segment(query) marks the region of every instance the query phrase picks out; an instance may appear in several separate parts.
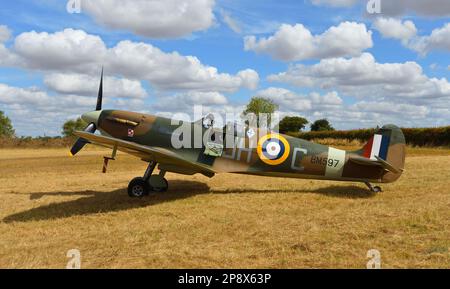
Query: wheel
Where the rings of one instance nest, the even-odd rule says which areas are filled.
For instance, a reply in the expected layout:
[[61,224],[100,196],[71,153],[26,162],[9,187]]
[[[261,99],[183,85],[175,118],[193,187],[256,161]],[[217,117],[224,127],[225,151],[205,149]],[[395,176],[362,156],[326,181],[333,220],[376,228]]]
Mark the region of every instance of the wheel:
[[163,186],[157,187],[152,187],[152,190],[158,192],[166,192],[168,189],[169,185],[167,179],[163,178]]
[[133,198],[141,198],[149,194],[150,188],[149,184],[141,177],[137,177],[132,180],[129,184],[128,189],[128,195]]
[[377,186],[376,185],[373,189],[373,192],[377,193],[382,192],[382,191],[381,187]]
[[168,189],[168,181],[163,177],[159,175],[152,175],[149,180],[150,188],[152,191],[159,192],[166,192]]

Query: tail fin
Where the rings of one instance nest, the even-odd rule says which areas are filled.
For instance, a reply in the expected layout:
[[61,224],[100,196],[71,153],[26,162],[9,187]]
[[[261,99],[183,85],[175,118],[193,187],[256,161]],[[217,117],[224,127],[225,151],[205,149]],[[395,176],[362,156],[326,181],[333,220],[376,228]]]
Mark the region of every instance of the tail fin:
[[383,177],[383,182],[391,182],[397,180],[400,176],[404,168],[405,160],[405,138],[403,133],[400,128],[394,125],[386,125],[376,131],[369,141],[358,153],[359,155],[372,160],[377,160],[378,157],[399,171],[399,173],[387,172]]

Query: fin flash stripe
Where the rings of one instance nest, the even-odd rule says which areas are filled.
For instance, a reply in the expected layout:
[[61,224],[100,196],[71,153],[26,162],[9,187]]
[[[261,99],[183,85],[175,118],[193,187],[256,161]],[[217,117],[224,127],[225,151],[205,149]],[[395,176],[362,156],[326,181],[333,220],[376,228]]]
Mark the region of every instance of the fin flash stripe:
[[369,141],[365,147],[364,148],[363,156],[369,158],[373,160],[376,160],[376,156],[386,160],[390,140],[389,136],[387,136],[379,134],[375,134]]

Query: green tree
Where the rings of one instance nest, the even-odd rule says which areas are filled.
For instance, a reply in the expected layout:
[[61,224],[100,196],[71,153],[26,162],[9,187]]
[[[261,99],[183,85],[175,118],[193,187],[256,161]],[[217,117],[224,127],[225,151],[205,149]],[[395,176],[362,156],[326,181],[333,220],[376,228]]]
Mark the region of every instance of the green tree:
[[3,111],[0,111],[0,137],[12,137],[15,135],[15,131],[14,130],[10,119],[5,115]]
[[80,118],[79,118],[75,120],[69,120],[64,123],[62,133],[64,137],[69,137],[73,136],[73,132],[79,130],[77,131],[81,131],[84,130],[87,125],[87,123]]
[[279,129],[280,133],[294,132],[298,132],[303,129],[305,128],[308,123],[308,120],[302,117],[292,116],[294,117],[286,116],[280,121],[279,125]]
[[267,125],[270,126],[271,120],[271,114],[272,114],[278,109],[278,105],[276,104],[271,100],[267,98],[261,97],[253,97],[250,101],[243,113],[245,115],[252,113],[255,115],[258,128],[260,125],[260,114],[267,114]]
[[326,119],[320,119],[311,124],[311,131],[334,131],[335,129],[331,126],[330,122]]

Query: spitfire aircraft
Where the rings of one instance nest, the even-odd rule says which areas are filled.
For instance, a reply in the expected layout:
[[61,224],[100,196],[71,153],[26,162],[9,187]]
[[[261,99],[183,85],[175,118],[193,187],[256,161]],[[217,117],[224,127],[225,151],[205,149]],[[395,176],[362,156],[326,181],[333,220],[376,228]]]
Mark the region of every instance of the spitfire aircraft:
[[[301,139],[269,131],[260,135],[260,129],[246,126],[243,133],[238,133],[234,124],[227,124],[224,128],[219,130],[213,127],[213,121],[209,116],[194,122],[180,122],[185,126],[211,136],[206,144],[198,146],[174,147],[172,140],[177,131],[177,126],[172,125],[172,119],[128,111],[110,110],[102,110],[103,86],[103,71],[95,110],[82,115],[82,119],[89,124],[84,131],[76,131],[75,135],[79,137],[70,152],[72,156],[76,154],[88,143],[104,146],[112,149],[112,155],[104,158],[103,172],[106,172],[108,161],[115,159],[118,150],[135,156],[148,163],[148,167],[143,177],[134,178],[129,184],[128,193],[130,197],[142,197],[154,192],[165,192],[168,188],[168,182],[165,178],[166,172],[190,175],[199,173],[212,178],[216,173],[231,173],[288,178],[296,178],[358,182],[365,183],[372,192],[381,192],[381,188],[370,183],[388,183],[396,181],[401,175],[404,169],[405,157],[405,139],[401,129],[393,125],[387,125],[378,129],[362,149],[354,151],[347,151],[314,143]],[[236,145],[240,143],[247,144],[251,142],[258,144],[251,148]],[[153,174],[157,166],[160,173]],[[232,145],[226,143],[230,140],[234,140]]]

